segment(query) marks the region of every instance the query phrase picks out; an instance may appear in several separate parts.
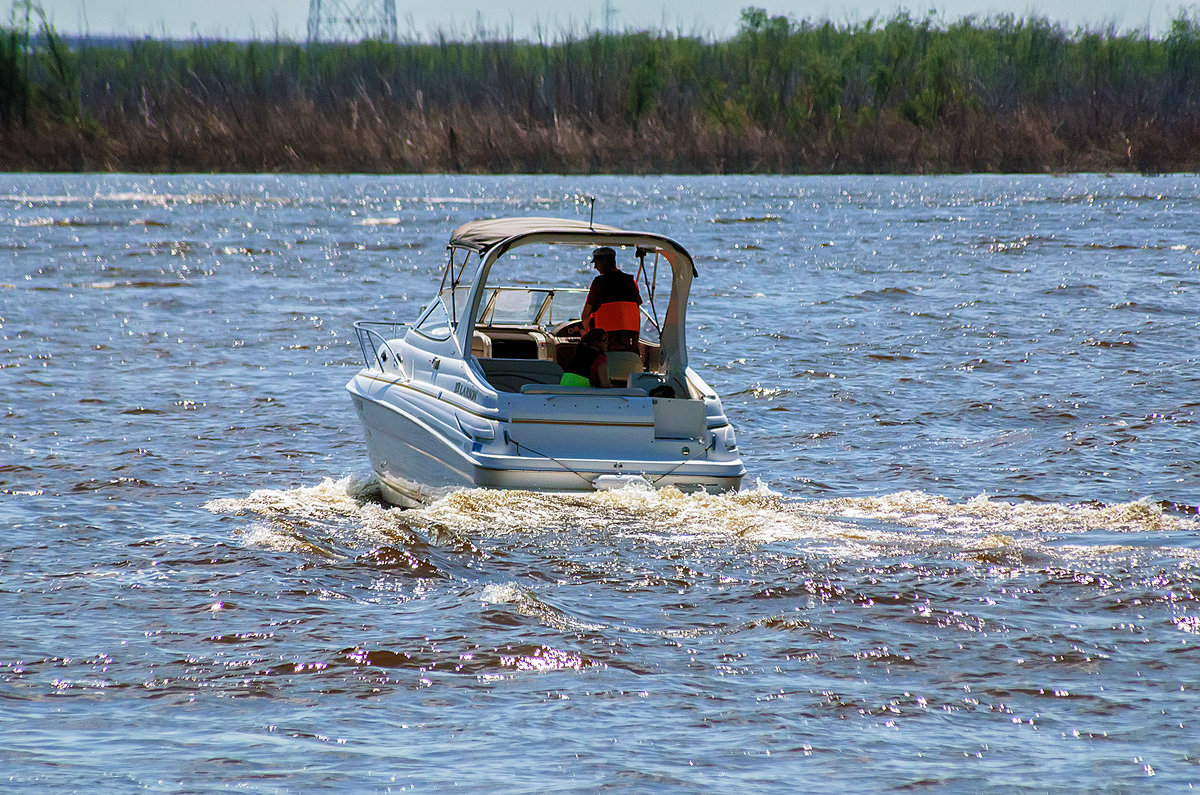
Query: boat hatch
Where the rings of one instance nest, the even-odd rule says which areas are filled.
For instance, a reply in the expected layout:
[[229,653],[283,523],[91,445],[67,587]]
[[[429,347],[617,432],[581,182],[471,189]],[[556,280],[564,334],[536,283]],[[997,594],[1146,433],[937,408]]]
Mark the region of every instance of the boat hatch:
[[702,400],[654,398],[654,434],[657,439],[702,440],[706,430],[705,406]]

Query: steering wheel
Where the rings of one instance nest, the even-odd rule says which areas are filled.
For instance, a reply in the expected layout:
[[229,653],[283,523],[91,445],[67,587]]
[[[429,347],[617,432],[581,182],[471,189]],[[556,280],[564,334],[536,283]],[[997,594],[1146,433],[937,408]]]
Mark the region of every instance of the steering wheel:
[[561,338],[576,337],[581,337],[583,330],[582,321],[576,320],[561,324],[553,328],[551,332],[553,336]]

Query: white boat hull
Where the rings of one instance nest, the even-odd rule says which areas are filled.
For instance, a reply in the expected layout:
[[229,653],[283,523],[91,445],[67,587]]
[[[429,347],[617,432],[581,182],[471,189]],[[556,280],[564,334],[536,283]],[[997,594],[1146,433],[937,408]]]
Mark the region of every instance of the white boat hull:
[[411,414],[354,394],[353,400],[366,436],[368,456],[384,497],[393,504],[411,507],[433,500],[455,489],[472,486],[475,480],[474,462],[442,436]]
[[[654,439],[653,423],[579,422],[563,416],[556,421],[497,420],[495,440],[486,447],[460,431],[436,410],[454,412],[454,407],[419,393],[402,403],[396,402],[396,389],[387,390],[388,403],[358,392],[351,381],[350,390],[366,436],[369,458],[385,499],[396,504],[410,507],[429,502],[457,489],[477,487],[558,492],[583,492],[612,487],[631,480],[641,480],[657,488],[671,486],[687,491],[723,492],[738,489],[746,472],[736,455],[727,455],[724,460],[710,460],[713,444],[691,439]],[[624,447],[631,455],[597,455],[598,450]],[[599,430],[614,435],[600,445],[594,438]]]
[[[731,428],[717,396],[688,365],[684,333],[688,294],[696,266],[684,247],[664,236],[563,219],[517,218],[466,223],[452,233],[440,291],[409,327],[386,321],[360,321],[355,327],[366,365],[347,385],[366,434],[369,457],[386,500],[405,506],[428,502],[454,489],[476,487],[572,492],[611,488],[636,479],[657,486],[724,491],[738,489],[745,473]],[[584,323],[591,292],[544,282],[516,286],[488,283],[493,266],[539,272],[570,265],[578,248],[620,247],[627,257],[636,257],[646,297],[640,311],[641,330],[607,350],[602,373],[567,378],[563,368],[590,366],[575,360],[586,354]],[[670,290],[664,309],[661,291]]]

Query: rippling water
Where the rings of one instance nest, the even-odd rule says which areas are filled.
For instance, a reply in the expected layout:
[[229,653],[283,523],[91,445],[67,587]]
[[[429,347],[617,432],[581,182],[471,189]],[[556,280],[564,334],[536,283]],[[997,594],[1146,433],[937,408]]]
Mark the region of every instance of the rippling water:
[[[1194,177],[674,178],[74,177],[0,176],[0,527],[0,783],[110,789],[630,789],[1182,788],[1200,782],[1200,417],[1200,180]],[[344,385],[359,362],[351,322],[366,318],[409,320],[434,288],[450,228],[481,216],[582,214],[575,193],[596,194],[598,221],[672,233],[695,254],[700,271],[691,308],[693,363],[724,396],[752,477],[743,494],[714,496],[631,490],[580,496],[464,491],[416,511],[381,503]]]

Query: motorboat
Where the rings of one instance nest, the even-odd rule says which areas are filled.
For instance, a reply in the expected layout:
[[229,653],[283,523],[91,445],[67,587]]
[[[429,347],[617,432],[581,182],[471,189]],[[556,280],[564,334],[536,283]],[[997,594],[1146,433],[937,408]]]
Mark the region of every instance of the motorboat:
[[[667,237],[579,220],[523,217],[474,221],[456,228],[450,238],[438,292],[411,324],[363,320],[354,325],[366,365],[346,384],[365,433],[369,458],[384,497],[396,505],[415,506],[438,498],[452,490],[474,487],[569,492],[616,488],[631,482],[717,492],[738,489],[745,474],[731,426],[718,396],[688,364],[684,319],[696,265],[684,246]],[[608,387],[562,385],[564,369],[582,340],[581,316],[588,289],[580,287],[593,247],[613,248],[637,280],[643,301],[636,348],[607,355]]]

